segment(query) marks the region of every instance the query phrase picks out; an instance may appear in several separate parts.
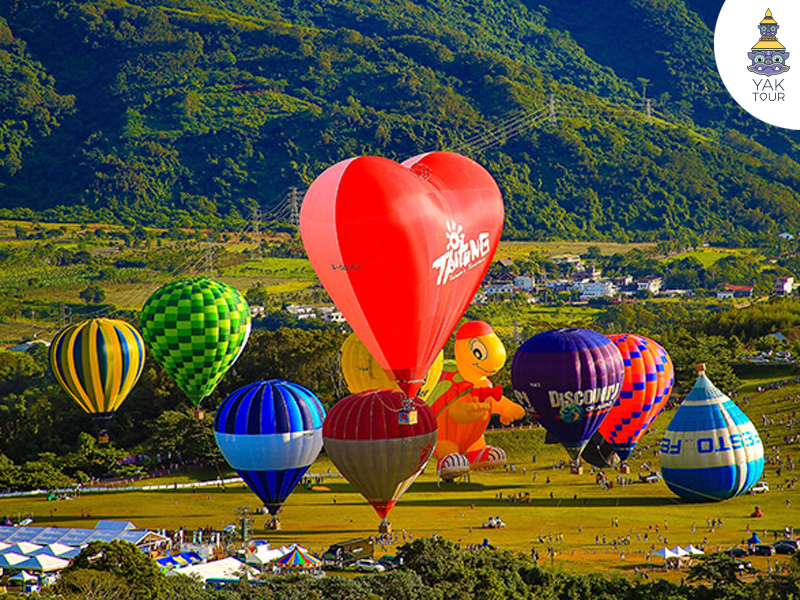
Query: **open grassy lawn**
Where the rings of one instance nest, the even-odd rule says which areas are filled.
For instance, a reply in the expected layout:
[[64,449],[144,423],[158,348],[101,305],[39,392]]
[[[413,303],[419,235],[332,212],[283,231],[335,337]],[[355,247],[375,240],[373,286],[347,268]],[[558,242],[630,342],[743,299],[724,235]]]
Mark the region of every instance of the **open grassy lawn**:
[[[619,486],[617,470],[607,473],[615,482],[613,489],[601,491],[589,466],[582,475],[571,474],[567,468],[554,468],[568,456],[559,445],[545,445],[543,429],[505,429],[487,433],[488,442],[506,449],[512,468],[472,473],[468,482],[438,485],[430,467],[409,490],[389,515],[396,534],[418,537],[436,534],[463,545],[482,543],[485,538],[493,545],[526,553],[536,547],[543,563],[575,572],[601,572],[633,575],[633,569],[663,564],[662,559],[646,555],[666,545],[703,545],[710,551],[741,543],[755,531],[770,544],[785,526],[800,528],[796,508],[800,503],[800,494],[794,489],[780,489],[795,473],[776,474],[776,465],[767,465],[764,475],[773,491],[759,496],[745,495],[722,503],[688,504],[675,497],[664,483],[640,483],[637,476],[644,461],[658,469],[657,449],[664,430],[674,413],[662,414],[639,445],[631,470],[632,485]],[[0,514],[17,515],[32,513],[36,524],[69,527],[91,527],[100,519],[132,520],[138,527],[165,528],[212,526],[219,528],[234,521],[234,511],[240,506],[259,507],[258,499],[241,483],[222,489],[216,487],[154,491],[85,494],[74,500],[46,501],[43,496],[0,500]],[[324,491],[298,487],[286,503],[281,517],[283,531],[265,531],[266,516],[255,517],[256,537],[278,544],[298,542],[318,552],[334,542],[376,533],[380,518],[351,485],[337,475],[335,467],[324,454],[309,470],[323,477]],[[782,440],[789,431],[788,418],[796,408],[800,385],[792,385],[755,394],[740,402],[759,429],[770,457],[779,447],[783,456],[794,450]],[[490,516],[500,516],[508,526],[498,530],[481,529]],[[150,481],[145,484],[189,481],[192,473]],[[766,572],[766,557],[751,557],[755,568]],[[529,495],[529,502],[509,502],[509,496]],[[748,517],[757,504],[762,508],[764,518]],[[655,574],[680,580],[681,573]],[[198,474],[198,478],[215,478],[208,470]],[[761,414],[768,416],[766,427],[762,426]],[[711,528],[710,519],[723,523]]]
[[689,257],[693,257],[700,261],[704,268],[708,268],[719,260],[728,256],[732,256],[736,254],[752,253],[756,250],[742,249],[710,248],[700,249],[671,256],[665,260],[669,262],[676,260]]
[[[775,531],[794,524],[795,511],[785,506],[786,497],[800,503],[794,490],[756,497],[746,496],[717,504],[686,505],[672,495],[663,483],[637,483],[603,492],[594,482],[593,474],[571,475],[567,469],[552,469],[553,461],[566,458],[566,452],[553,446],[533,459],[514,461],[516,473],[499,470],[471,474],[471,482],[438,486],[430,472],[420,477],[389,515],[402,540],[402,530],[415,537],[436,534],[463,545],[480,543],[486,538],[494,545],[527,553],[534,547],[553,564],[573,572],[625,572],[648,565],[647,553],[667,545],[705,544],[709,551],[740,543],[748,536],[747,525],[771,542]],[[219,528],[232,522],[235,509],[242,506],[258,507],[258,499],[240,483],[223,490],[212,488],[168,491],[86,494],[75,500],[46,501],[43,497],[0,501],[0,513],[15,515],[32,512],[37,526],[92,527],[100,519],[132,520],[138,527],[161,528],[212,526]],[[283,531],[264,531],[265,516],[256,518],[256,537],[279,544],[298,542],[318,552],[337,541],[375,534],[380,519],[351,485],[337,477],[325,477],[323,484],[330,491],[315,491],[298,488],[286,503],[281,517]],[[480,528],[490,516],[500,516],[508,526],[495,531]],[[518,493],[530,494],[530,502],[509,502],[504,499]],[[311,468],[314,473],[327,473],[329,463],[323,458]],[[756,503],[763,507],[764,519],[747,518]],[[712,531],[705,520],[721,519],[723,524]],[[632,543],[614,547],[613,542],[629,536]],[[546,554],[550,546],[557,552],[551,559]],[[618,528],[611,525],[613,517],[619,520]],[[541,431],[533,431],[528,435],[541,437]],[[655,556],[649,563],[661,564]],[[653,457],[650,449],[643,456]]]

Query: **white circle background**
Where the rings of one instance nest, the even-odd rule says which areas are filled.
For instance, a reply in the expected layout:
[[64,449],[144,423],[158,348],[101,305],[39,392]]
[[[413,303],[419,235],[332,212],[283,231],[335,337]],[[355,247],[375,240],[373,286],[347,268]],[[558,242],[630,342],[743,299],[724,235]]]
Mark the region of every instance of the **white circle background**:
[[[796,0],[766,0],[760,3],[749,0],[726,0],[720,12],[715,29],[714,50],[718,70],[725,86],[736,102],[756,118],[775,126],[791,129],[800,129],[800,2]],[[786,62],[790,69],[783,74],[768,77],[751,73],[746,69],[752,63],[747,54],[760,39],[759,24],[766,14],[767,9],[771,10],[773,17],[778,25],[777,38],[790,54]],[[764,101],[754,99],[753,93],[757,91],[754,79],[761,87],[768,81],[774,88],[776,83],[782,81],[783,101]],[[766,89],[767,94],[776,91]]]

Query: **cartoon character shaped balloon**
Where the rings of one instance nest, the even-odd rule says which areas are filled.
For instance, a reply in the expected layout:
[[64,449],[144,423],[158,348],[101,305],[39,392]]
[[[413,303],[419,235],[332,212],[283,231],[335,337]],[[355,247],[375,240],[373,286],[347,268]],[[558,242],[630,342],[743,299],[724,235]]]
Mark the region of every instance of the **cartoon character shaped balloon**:
[[500,238],[503,221],[503,202],[498,186],[486,170],[468,158],[448,152],[435,152],[414,157],[400,164],[384,158],[364,156],[345,160],[327,169],[311,185],[305,197],[300,216],[300,228],[305,249],[319,279],[354,331],[383,369],[390,373],[409,398],[417,394],[431,365],[456,326],[485,275]]
[[243,350],[250,333],[251,317],[247,302],[237,290],[226,284],[202,277],[182,279],[161,287],[148,298],[142,309],[141,322],[144,340],[157,361],[170,375],[196,408],[196,416],[202,416],[199,406],[203,398],[211,394],[219,382]]
[[143,339],[133,326],[121,320],[100,318],[90,320],[68,327],[57,334],[50,347],[49,354],[50,367],[58,383],[83,409],[93,417],[99,428],[99,441],[107,442],[109,424],[115,413],[139,379],[144,366],[145,352]]
[[439,433],[435,454],[439,460],[438,468],[440,476],[447,479],[457,476],[471,469],[498,467],[506,462],[505,452],[500,448],[487,445],[483,434],[493,414],[500,415],[501,422],[506,425],[526,415],[523,407],[503,396],[501,386],[493,386],[489,378],[504,366],[507,355],[503,344],[490,325],[482,321],[471,321],[460,326],[456,333],[454,349],[455,361],[447,361],[440,381],[432,393],[429,401],[436,416]]
[[326,413],[318,398],[309,390],[301,385],[281,380],[269,380],[256,382],[238,389],[226,398],[217,411],[214,425],[216,441],[221,452],[232,468],[236,470],[253,492],[260,498],[270,514],[274,516],[318,455],[322,447],[322,428]]
[[699,375],[693,388],[681,404],[666,429],[661,444],[661,471],[665,482],[672,492],[686,500],[703,502],[725,500],[745,492],[758,482],[764,469],[763,444],[752,422],[732,400],[715,387],[705,374],[703,365],[698,365]]
[[[355,333],[351,333],[342,345],[340,357],[342,369],[348,388],[351,393],[380,389],[400,389],[396,382],[385,372],[359,339]],[[441,375],[444,361],[441,350],[427,374],[424,382],[416,396],[425,401],[438,382]]]
[[432,456],[437,437],[436,420],[430,407],[418,398],[411,399],[418,416],[416,424],[400,424],[397,417],[407,400],[405,393],[397,390],[374,390],[347,396],[333,406],[323,425],[323,435],[326,452],[343,475],[370,503],[381,518],[385,519],[400,497],[414,481]]
[[538,418],[541,423],[565,448],[573,459],[577,459],[616,401],[624,379],[624,367],[622,357],[615,344],[607,337],[597,332],[585,329],[570,328],[547,331],[533,336],[518,349],[512,363],[512,382],[517,400]]
[[664,407],[670,395],[674,382],[674,370],[672,362],[666,351],[656,342],[646,337],[632,334],[615,334],[608,336],[621,352],[624,363],[624,379],[618,400],[600,425],[598,432],[610,443],[617,455],[623,460],[628,458],[635,446]]

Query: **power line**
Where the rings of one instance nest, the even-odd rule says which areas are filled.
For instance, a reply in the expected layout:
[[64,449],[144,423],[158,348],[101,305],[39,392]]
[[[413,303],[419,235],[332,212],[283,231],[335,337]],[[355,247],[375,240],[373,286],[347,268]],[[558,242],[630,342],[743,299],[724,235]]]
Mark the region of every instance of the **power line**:
[[[557,126],[559,117],[570,118],[615,118],[621,116],[631,116],[637,113],[633,107],[594,100],[580,102],[574,99],[550,94],[546,102],[514,114],[494,126],[466,138],[446,149],[454,152],[467,153],[480,152],[506,144],[511,140],[541,125]],[[263,210],[257,203],[252,210],[251,217],[237,234],[240,239],[252,232],[255,240],[257,257],[261,258],[260,239],[261,224],[287,222],[298,227],[300,208],[307,188],[291,186],[273,207]],[[205,252],[200,251],[195,256],[191,255],[165,275],[173,278],[185,274],[194,274],[203,269],[208,274],[213,272],[213,249],[211,241],[206,239]],[[142,294],[149,295],[160,284],[156,280],[145,285],[134,287],[118,300],[118,306],[124,306],[132,302],[135,297]],[[23,279],[31,279],[42,272],[42,268],[28,267],[14,273],[14,278],[0,279],[0,290]],[[113,310],[105,307],[81,315],[82,319],[96,316],[115,316],[125,309],[118,308]],[[59,306],[58,327],[65,326],[72,318],[71,310],[63,302]],[[643,106],[648,124],[652,124],[652,99],[646,99]],[[36,329],[34,321],[31,326]]]

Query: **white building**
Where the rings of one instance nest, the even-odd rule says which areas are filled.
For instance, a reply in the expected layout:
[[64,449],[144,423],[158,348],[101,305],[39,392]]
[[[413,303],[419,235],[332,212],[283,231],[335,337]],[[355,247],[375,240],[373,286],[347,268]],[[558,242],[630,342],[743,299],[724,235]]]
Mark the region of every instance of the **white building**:
[[637,290],[645,290],[655,294],[659,292],[663,284],[663,278],[654,276],[650,276],[641,279],[637,279],[636,282]]
[[287,311],[298,319],[315,318],[316,314],[315,310],[313,306],[305,305],[287,305]]
[[597,281],[591,281],[583,283],[576,287],[582,292],[580,298],[582,301],[605,297],[613,297],[616,293],[617,289],[612,280],[599,280]]
[[516,277],[514,283],[515,287],[524,292],[530,292],[534,290],[535,282],[533,277],[521,275]]
[[625,286],[632,285],[634,280],[631,275],[626,274],[622,276],[614,278],[613,279],[614,284],[619,287],[623,287]]
[[489,296],[506,293],[509,294],[513,294],[515,290],[514,283],[513,281],[493,281],[491,282],[486,282],[483,287],[485,293]]
[[266,308],[263,306],[253,305],[249,305],[251,317],[255,318],[257,317],[264,316],[266,312]]
[[794,288],[794,281],[793,277],[789,276],[790,277],[780,277],[775,279],[774,284],[774,293],[780,295],[787,295],[791,294]]
[[320,319],[321,319],[328,323],[345,323],[346,320],[340,311],[334,306],[327,306],[321,307],[317,310]]
[[584,269],[580,271],[576,271],[572,276],[573,281],[577,283],[582,282],[597,281],[602,275],[602,269],[595,266],[589,266]]

